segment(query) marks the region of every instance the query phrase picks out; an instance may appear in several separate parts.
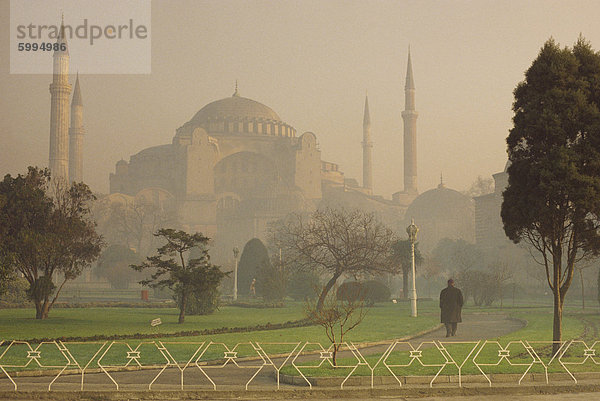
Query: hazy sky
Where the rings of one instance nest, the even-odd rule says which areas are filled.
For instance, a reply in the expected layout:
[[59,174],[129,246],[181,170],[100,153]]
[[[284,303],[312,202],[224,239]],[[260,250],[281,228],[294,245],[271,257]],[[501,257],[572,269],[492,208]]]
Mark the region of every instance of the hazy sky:
[[[562,45],[572,46],[581,32],[596,49],[600,49],[600,0],[518,1],[364,1],[231,1],[152,1],[152,73],[148,75],[84,75],[80,77],[84,109],[84,179],[97,191],[108,192],[108,177],[116,162],[150,146],[170,143],[175,131],[207,103],[232,95],[237,78],[241,95],[268,105],[299,132],[312,131],[317,135],[324,160],[338,163],[347,176],[362,180],[362,126],[364,95],[368,91],[372,124],[375,192],[386,197],[403,188],[402,118],[407,52],[410,44],[416,88],[418,145],[418,185],[420,193],[437,186],[441,172],[448,187],[464,190],[480,175],[486,177],[503,169],[506,159],[505,138],[511,125],[512,92],[546,40],[551,36]],[[9,1],[0,1],[0,174],[24,172],[28,165],[46,166],[48,162],[51,75],[9,75]]]

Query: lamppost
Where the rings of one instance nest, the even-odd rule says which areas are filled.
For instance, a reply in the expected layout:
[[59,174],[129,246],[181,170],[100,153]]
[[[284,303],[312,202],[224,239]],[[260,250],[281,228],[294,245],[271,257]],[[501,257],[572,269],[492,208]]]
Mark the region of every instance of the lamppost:
[[412,279],[412,289],[410,294],[411,306],[411,317],[417,317],[417,296],[416,287],[415,264],[415,259],[414,246],[419,228],[415,224],[413,219],[411,219],[411,223],[406,229],[411,245]]
[[233,300],[237,302],[237,293],[238,291],[237,280],[238,262],[239,250],[237,246],[233,248],[233,252],[235,261],[234,270],[234,281],[233,296]]

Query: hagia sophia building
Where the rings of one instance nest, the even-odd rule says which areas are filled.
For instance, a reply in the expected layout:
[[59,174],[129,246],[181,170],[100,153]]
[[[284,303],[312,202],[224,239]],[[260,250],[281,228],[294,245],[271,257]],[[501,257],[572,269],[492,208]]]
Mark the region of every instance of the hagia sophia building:
[[[230,259],[233,246],[241,247],[252,238],[267,240],[268,224],[292,212],[308,213],[319,207],[330,206],[360,209],[374,213],[401,236],[412,217],[420,228],[419,240],[422,251],[432,250],[441,238],[461,238],[475,243],[475,203],[473,199],[446,187],[442,184],[419,195],[417,184],[417,130],[416,91],[409,49],[405,86],[405,110],[399,113],[404,123],[404,188],[387,199],[373,193],[373,184],[371,123],[368,98],[365,98],[363,121],[363,173],[362,186],[354,179],[345,177],[338,164],[322,159],[317,134],[310,132],[299,133],[270,107],[241,95],[237,87],[232,95],[205,105],[192,118],[177,129],[170,143],[143,149],[126,160],[117,160],[114,173],[110,174],[110,194],[105,197],[104,202],[149,202],[176,215],[177,227],[190,232],[200,232],[214,239],[211,254],[217,262]],[[54,176],[60,176],[71,182],[85,180],[82,174],[83,122],[83,106],[80,84],[77,77],[70,109],[69,54],[68,50],[54,52],[53,79],[51,86],[50,168]],[[499,209],[478,214],[489,217],[499,213]],[[488,200],[484,207],[495,207],[497,202]]]

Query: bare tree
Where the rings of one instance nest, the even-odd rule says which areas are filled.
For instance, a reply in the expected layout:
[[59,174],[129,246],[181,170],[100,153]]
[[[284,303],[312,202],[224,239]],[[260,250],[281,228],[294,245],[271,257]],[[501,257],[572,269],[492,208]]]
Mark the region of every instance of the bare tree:
[[581,289],[582,305],[582,310],[585,310],[585,289],[584,270],[594,265],[593,262],[596,261],[592,258],[588,258],[584,260],[583,260],[579,263],[576,264],[575,267],[579,274],[580,278]]
[[331,276],[322,290],[316,305],[320,311],[328,293],[343,273],[356,277],[368,274],[372,275],[398,271],[398,266],[392,260],[392,245],[396,239],[393,232],[378,221],[373,214],[355,210],[351,211],[331,209],[316,210],[309,218],[296,214],[291,215],[274,225],[273,233],[287,258],[286,262],[300,270],[309,271],[319,271]]
[[504,292],[507,282],[513,278],[514,274],[511,265],[505,261],[500,261],[488,265],[488,268],[493,271],[498,288],[500,301],[500,308],[503,309]]
[[492,178],[483,178],[482,176],[478,176],[476,180],[472,183],[469,189],[462,193],[470,197],[476,197],[488,194],[494,191],[494,182]]
[[111,244],[125,245],[130,248],[135,249],[136,253],[144,255],[150,252],[156,245],[156,238],[153,234],[159,229],[168,226],[176,225],[176,218],[175,214],[158,206],[153,203],[142,200],[132,200],[131,202],[121,203],[113,203],[107,202],[98,204],[96,208],[97,219],[101,221],[99,225],[99,229]]
[[427,284],[428,297],[431,298],[431,289],[433,282],[435,278],[440,276],[443,270],[440,262],[436,258],[429,256],[424,258],[423,264],[420,270],[423,277],[424,277]]
[[367,312],[364,301],[364,296],[354,297],[341,297],[344,299],[337,299],[336,294],[330,293],[325,299],[320,309],[317,302],[308,301],[305,305],[305,314],[308,320],[324,328],[327,336],[333,347],[332,356],[333,366],[337,366],[337,354],[343,343],[345,335],[351,330],[358,326],[363,320]]

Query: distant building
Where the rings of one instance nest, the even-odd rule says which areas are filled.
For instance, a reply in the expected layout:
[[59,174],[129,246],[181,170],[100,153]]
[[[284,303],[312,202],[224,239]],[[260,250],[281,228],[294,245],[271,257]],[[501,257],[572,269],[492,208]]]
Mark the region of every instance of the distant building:
[[404,222],[404,227],[409,226],[412,217],[419,228],[418,239],[420,249],[427,252],[433,250],[439,241],[444,238],[457,239],[462,239],[469,242],[474,242],[474,208],[472,199],[467,196],[447,187],[441,181],[437,188],[422,193],[411,203],[406,212]]
[[502,194],[508,185],[508,175],[507,170],[509,163],[508,161],[503,171],[492,175],[495,185],[494,192],[474,198],[475,204],[475,238],[476,244],[484,248],[498,247],[504,245],[509,241],[505,234],[501,217]]
[[394,229],[398,229],[407,206],[417,196],[416,183],[416,131],[415,90],[409,53],[405,91],[407,110],[401,114],[405,121],[405,153],[409,158],[409,171],[405,173],[405,189],[403,196],[388,200],[372,194],[372,148],[369,107],[366,98],[363,119],[363,186],[353,179],[345,177],[337,164],[322,160],[316,134],[307,131],[298,136],[295,128],[284,122],[274,110],[264,104],[241,96],[237,88],[232,96],[208,104],[199,110],[193,118],[177,129],[171,143],[145,149],[125,160],[118,161],[114,173],[110,174],[110,194],[126,194],[137,199],[141,193],[148,199],[162,199],[162,204],[172,204],[181,226],[186,230],[202,232],[215,240],[215,253],[228,258],[234,245],[241,246],[252,238],[265,239],[269,223],[291,212],[310,212],[321,206],[356,208],[374,212]]
[[[199,231],[214,239],[213,255],[229,258],[233,246],[241,246],[251,238],[265,239],[269,223],[291,212],[308,213],[321,206],[357,208],[374,213],[393,229],[403,231],[404,212],[417,196],[417,169],[415,88],[411,59],[409,51],[406,73],[404,123],[404,191],[394,193],[390,201],[373,194],[372,142],[371,121],[368,99],[365,98],[363,121],[363,181],[361,186],[356,179],[345,177],[337,163],[322,160],[316,134],[307,131],[298,136],[295,128],[284,122],[273,109],[256,101],[240,96],[237,86],[232,96],[208,104],[199,110],[193,118],[177,129],[171,143],[144,149],[128,159],[116,162],[115,172],[110,174],[110,195],[104,198],[104,204],[153,204],[155,209],[176,217],[177,226],[189,231]],[[78,76],[75,83],[70,110],[69,51],[54,51],[54,77],[51,85],[50,168],[54,176],[73,181],[83,181],[83,104]],[[66,40],[62,34],[57,41],[66,45]]]

